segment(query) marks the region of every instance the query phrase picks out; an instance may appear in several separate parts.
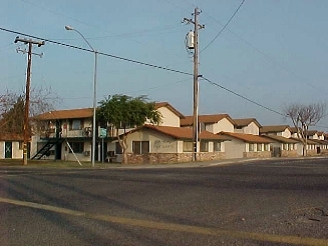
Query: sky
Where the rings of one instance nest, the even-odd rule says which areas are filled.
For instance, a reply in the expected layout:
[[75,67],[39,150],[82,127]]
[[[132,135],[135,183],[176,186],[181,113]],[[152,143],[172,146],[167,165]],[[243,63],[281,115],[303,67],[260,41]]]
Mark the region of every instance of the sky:
[[[15,50],[27,48],[23,43],[14,43],[16,35],[22,38],[27,36],[14,34],[16,32],[40,38],[74,46],[89,49],[88,45],[77,32],[65,30],[64,26],[69,25],[82,34],[94,49],[102,53],[175,70],[175,72],[123,60],[99,54],[97,66],[97,102],[104,99],[109,95],[122,94],[133,96],[147,95],[151,101],[168,102],[184,115],[191,115],[193,107],[193,76],[193,61],[192,56],[185,47],[185,36],[194,26],[182,23],[183,18],[193,18],[192,14],[197,6],[202,12],[198,15],[199,23],[206,26],[199,31],[199,74],[218,85],[227,88],[230,92],[200,78],[199,85],[199,114],[227,113],[233,118],[256,118],[262,125],[285,124],[292,124],[289,120],[282,116],[284,107],[292,103],[326,103],[328,69],[326,69],[328,62],[328,14],[328,0],[245,0],[233,18],[231,19],[243,0],[122,0],[118,1],[106,0],[87,1],[83,0],[58,0],[54,1],[20,0],[0,0],[0,28],[11,31],[0,30],[0,95],[8,91],[20,91],[25,87],[27,59],[26,55]],[[31,87],[51,87],[53,91],[61,100],[55,105],[56,109],[66,109],[92,107],[93,97],[94,53],[48,42],[42,47],[33,46],[33,52],[37,54],[43,53],[42,59],[36,55],[32,56]],[[328,131],[327,116],[318,125],[317,130]],[[261,107],[238,96],[231,91],[243,96],[263,106]],[[229,24],[223,29],[230,19]]]

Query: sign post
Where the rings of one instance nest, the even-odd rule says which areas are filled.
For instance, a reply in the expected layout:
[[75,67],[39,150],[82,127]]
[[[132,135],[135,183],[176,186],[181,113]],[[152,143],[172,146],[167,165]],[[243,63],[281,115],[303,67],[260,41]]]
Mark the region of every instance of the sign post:
[[107,129],[105,128],[101,128],[100,127],[99,136],[102,140],[102,149],[101,153],[102,151],[101,160],[103,164],[104,162],[104,138],[108,137],[107,136]]

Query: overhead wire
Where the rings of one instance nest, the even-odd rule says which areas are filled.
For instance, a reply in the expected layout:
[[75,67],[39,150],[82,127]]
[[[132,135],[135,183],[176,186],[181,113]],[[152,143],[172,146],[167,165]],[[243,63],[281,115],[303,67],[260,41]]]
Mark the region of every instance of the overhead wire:
[[219,36],[226,28],[230,23],[236,15],[239,10],[243,4],[244,4],[245,0],[242,0],[242,1],[231,17],[229,19],[227,22],[222,28],[216,36],[201,50],[200,53],[207,49]]
[[[79,20],[63,14],[44,7],[31,2],[26,0],[20,0],[20,1],[30,5],[48,12],[65,18],[81,24],[87,26],[112,34],[112,33],[97,26],[91,24],[84,21]],[[129,36],[131,34],[114,34],[113,37],[120,37],[134,42],[141,45],[147,45],[147,43],[143,42],[140,41]],[[170,29],[170,27],[162,27],[160,28],[156,28],[157,31],[164,31],[162,30]],[[110,37],[112,37],[112,35],[110,36],[105,36],[101,37],[89,38],[87,39],[100,39]],[[166,50],[167,53],[170,53],[176,56],[178,56],[178,55],[174,53],[173,54],[171,50]],[[54,39],[54,38],[51,40],[74,40],[72,39]],[[165,50],[165,47],[161,47],[161,50]],[[141,31],[138,33],[145,33],[145,31]],[[178,28],[181,26],[175,26]],[[146,30],[147,33],[150,30]],[[164,32],[162,33],[166,33],[168,32]]]
[[19,35],[21,35],[32,38],[42,40],[46,42],[47,42],[63,46],[80,50],[89,52],[94,53],[96,52],[97,54],[117,59],[146,66],[164,70],[172,72],[186,75],[193,76],[193,74],[166,67],[161,66],[149,63],[139,61],[128,58],[123,57],[106,53],[98,51],[93,51],[93,50],[80,47],[60,42],[36,36],[23,33],[7,29],[0,27],[0,30],[12,33]]
[[210,80],[203,76],[199,77],[205,80],[211,84],[227,91],[245,100],[254,104],[267,110],[282,116],[286,117],[288,116],[284,114],[268,107],[261,104],[238,93],[221,85]]
[[[167,83],[163,85],[159,86],[150,87],[137,90],[131,91],[128,93],[135,93],[135,92],[151,90],[156,89],[163,87],[165,87],[175,85],[186,81],[188,79],[184,79],[170,83]],[[82,96],[80,97],[66,97],[61,99],[82,99],[91,98],[91,96],[85,96],[87,97]]]
[[163,85],[159,86],[149,87],[150,88],[145,88],[138,90],[131,91],[130,93],[133,93],[141,91],[150,90],[157,89],[163,87],[165,87],[173,85],[184,82],[188,79],[184,79],[170,83],[167,83]]
[[[186,75],[193,76],[193,74],[169,68],[139,61],[114,55],[96,51],[97,53],[98,54],[130,62],[138,64],[168,71]],[[94,51],[89,49],[79,47],[68,44],[63,43],[31,35],[7,29],[0,27],[0,30],[16,34],[21,35],[28,37],[45,41],[51,43],[67,47],[85,51],[94,53]],[[265,109],[280,115],[284,116],[286,116],[281,113],[277,111],[267,107],[248,98],[238,93],[218,84],[202,76],[201,78],[205,80],[211,84],[221,88],[239,97]]]
[[[271,56],[264,52],[258,48],[241,36],[235,32],[229,29],[226,30],[238,38],[242,41],[247,45],[267,59],[267,60],[271,62],[278,67],[283,70],[297,78],[298,79],[303,80],[305,79],[300,76],[299,76],[284,65],[283,63],[279,62]],[[321,92],[326,94],[327,93],[321,90],[323,89],[320,89],[312,84],[307,82],[305,82],[303,83],[309,86],[313,89]],[[209,14],[203,9],[203,13],[209,17],[214,21],[221,25],[223,25],[223,24],[211,15]]]
[[134,36],[142,36],[146,34],[160,33],[161,32],[168,30],[181,28],[181,26],[173,25],[174,26],[170,25],[172,26],[163,27],[159,29],[160,28],[147,29],[134,32],[120,34],[110,35],[101,36],[88,38],[89,39],[94,39],[92,40],[101,39],[109,38],[122,37],[128,37],[133,35]]
[[[186,75],[193,76],[193,74],[165,67],[152,64],[139,61],[114,55],[96,51],[97,53],[98,54],[106,56],[113,58],[122,60],[138,64],[168,71]],[[275,110],[261,104],[238,93],[219,84],[214,82],[203,76],[200,77],[205,80],[211,84],[227,91],[241,98],[254,104],[267,110],[282,116],[285,117],[287,116]],[[79,47],[72,45],[59,42],[31,35],[7,29],[0,27],[0,30],[16,34],[21,35],[28,37],[45,41],[51,43],[63,46],[80,50],[94,53],[94,51],[89,49]]]

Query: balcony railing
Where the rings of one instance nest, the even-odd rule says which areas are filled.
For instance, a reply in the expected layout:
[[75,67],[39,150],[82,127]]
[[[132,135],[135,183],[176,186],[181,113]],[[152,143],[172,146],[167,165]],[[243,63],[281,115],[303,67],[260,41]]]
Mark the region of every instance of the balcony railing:
[[59,129],[53,128],[51,129],[41,130],[40,134],[40,138],[58,138],[56,137],[63,138],[67,138],[88,137],[92,138],[92,128],[90,127],[85,127],[82,129],[74,130],[66,129],[62,129],[58,132]]

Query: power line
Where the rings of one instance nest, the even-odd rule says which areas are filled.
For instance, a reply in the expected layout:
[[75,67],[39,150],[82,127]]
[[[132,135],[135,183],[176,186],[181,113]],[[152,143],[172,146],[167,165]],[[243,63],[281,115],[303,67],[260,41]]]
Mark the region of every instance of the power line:
[[[25,0],[21,0],[21,1],[33,6],[37,8],[39,8],[49,12],[55,15],[57,15],[81,24],[84,25],[100,30],[107,33],[111,34],[111,36],[107,36],[99,37],[88,38],[88,40],[91,39],[99,39],[103,38],[112,37],[112,32],[108,32],[108,31],[104,29],[89,23],[82,21],[73,18],[55,11],[51,10],[39,5],[32,3],[29,1]],[[124,39],[132,41],[140,45],[147,45],[147,43],[143,42],[142,42],[128,35],[130,34],[114,34],[113,37],[120,37]],[[167,53],[173,51],[169,50],[166,50],[165,47],[161,46],[160,49],[165,51],[165,49]],[[157,28],[153,30],[159,31],[167,29],[170,29],[170,27],[166,28],[164,26],[164,29],[159,29]],[[51,39],[54,40],[62,40],[60,41],[66,40],[70,40],[68,39]],[[175,56],[180,56],[174,53],[170,53]],[[141,31],[138,33],[145,33],[145,31]],[[147,33],[150,30],[146,30]],[[179,26],[176,27],[179,28]],[[133,36],[136,37],[136,35]]]
[[189,11],[187,8],[184,8],[171,1],[167,0],[162,0],[180,9],[184,11],[186,10]]
[[200,52],[200,53],[202,52],[210,46],[218,37],[226,28],[228,26],[235,16],[245,1],[246,0],[242,0],[242,1],[238,7],[228,21],[219,32],[212,40],[212,41],[203,48]]
[[[160,86],[157,86],[145,88],[137,90],[131,91],[128,93],[135,93],[135,92],[151,90],[156,89],[163,87],[165,87],[175,85],[186,81],[189,79],[184,79],[182,80],[176,81],[171,83],[167,83]],[[89,96],[83,96],[79,97],[67,97],[61,98],[65,100],[68,99],[66,100],[75,99],[86,99],[91,97]]]
[[282,116],[284,117],[288,117],[286,115],[279,112],[275,110],[265,106],[250,99],[232,90],[225,87],[214,82],[213,82],[205,77],[202,76],[201,78],[205,80],[211,84],[216,86],[229,92],[241,98],[250,102],[267,110]]
[[[111,35],[101,36],[89,38],[87,39],[94,39],[92,40],[101,39],[112,38],[121,37],[138,36],[142,36],[146,34],[150,34],[157,33],[172,29],[177,29],[182,27],[180,26],[173,25],[175,26],[170,26],[164,27],[160,29],[156,28],[158,27],[151,29],[147,29],[133,32],[120,34]],[[166,31],[165,34],[167,33]]]
[[[117,59],[142,65],[150,67],[164,70],[172,72],[186,75],[193,76],[193,74],[181,71],[174,69],[161,66],[149,63],[139,61],[110,54],[102,52],[97,51],[97,54]],[[67,47],[76,49],[93,53],[94,51],[90,49],[83,48],[68,44],[63,43],[56,41],[35,36],[7,29],[0,27],[0,30],[16,34],[21,35],[32,38],[37,39],[43,40],[47,42]]]
[[[178,29],[182,27],[181,26],[177,26],[175,25],[173,26],[169,26],[158,29],[157,27],[152,29],[147,29],[133,32],[127,33],[117,34],[101,36],[89,37],[86,38],[89,40],[97,40],[111,38],[117,38],[121,37],[124,38],[128,38],[131,36],[135,36],[133,37],[140,36],[144,36],[148,34],[159,33],[167,34],[168,33],[174,33],[172,32],[165,32],[165,31],[174,29]],[[58,41],[66,41],[79,40],[76,38],[63,38],[57,39],[59,38],[54,38],[51,40]],[[145,43],[140,43],[140,42],[138,43],[143,44]]]
[[129,93],[134,93],[136,92],[150,90],[157,89],[163,87],[171,86],[179,83],[185,82],[185,81],[189,79],[182,79],[184,80],[180,80],[175,82],[169,83],[159,86],[152,87],[146,88],[141,89],[132,91]]
[[[134,63],[141,65],[147,66],[172,72],[178,73],[186,75],[193,76],[193,74],[173,69],[160,66],[131,59],[118,56],[101,52],[97,52],[98,54],[117,59]],[[75,46],[68,44],[63,43],[31,35],[7,29],[0,27],[0,30],[24,36],[36,39],[38,39],[51,43],[63,46],[80,50],[89,52],[93,52],[93,50],[88,49]],[[265,109],[285,117],[285,115],[275,110],[269,108],[250,99],[242,95],[231,90],[211,81],[205,77],[201,77],[207,81],[211,84],[219,87],[239,97],[244,99]]]
[[[323,90],[319,88],[310,83],[304,81],[304,78],[300,77],[302,76],[299,76],[294,72],[288,68],[283,63],[278,61],[274,58],[256,47],[251,43],[241,36],[235,32],[229,29],[226,30],[238,38],[253,49],[264,57],[282,70],[283,70],[297,78],[303,80],[305,84],[311,87],[315,90],[326,94],[326,92],[322,91]],[[211,15],[206,12],[203,10],[205,15],[206,15],[216,22],[221,25],[223,25],[223,24]]]

